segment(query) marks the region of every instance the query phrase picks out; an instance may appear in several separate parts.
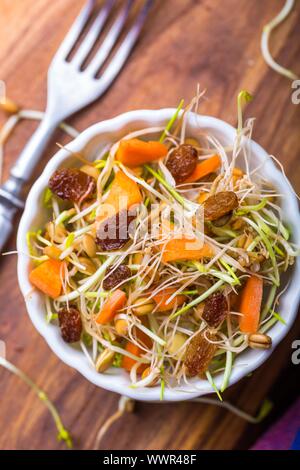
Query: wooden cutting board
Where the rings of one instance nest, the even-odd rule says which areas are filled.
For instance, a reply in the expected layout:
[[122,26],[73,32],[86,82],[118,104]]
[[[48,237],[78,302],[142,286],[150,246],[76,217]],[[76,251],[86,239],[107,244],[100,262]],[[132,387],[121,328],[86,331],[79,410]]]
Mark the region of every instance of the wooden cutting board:
[[[86,109],[69,121],[81,131],[93,123],[132,109],[176,106],[182,96],[187,101],[194,95],[197,82],[208,91],[201,105],[201,113],[217,116],[232,124],[236,124],[236,96],[240,89],[248,89],[256,98],[248,107],[247,116],[256,116],[254,137],[266,150],[279,158],[296,189],[300,189],[299,157],[300,153],[299,127],[300,123],[300,107],[291,103],[291,82],[275,73],[266,66],[260,53],[260,37],[263,26],[282,8],[283,0],[225,0],[168,0],[156,2],[142,37],[122,74],[102,100]],[[57,406],[67,427],[73,433],[76,449],[92,449],[97,430],[107,417],[117,409],[118,396],[93,386],[76,372],[59,361],[33,327],[27,315],[17,282],[16,271],[16,255],[1,259],[0,283],[1,309],[0,338],[6,341],[8,359],[25,371],[45,390]],[[0,79],[5,80],[8,96],[24,107],[43,111],[45,105],[47,68],[53,55],[83,3],[79,0],[0,0]],[[240,419],[218,408],[191,403],[169,404],[137,404],[136,413],[118,421],[102,442],[105,449],[224,449],[245,448],[261,432],[261,427],[254,428]],[[46,449],[65,448],[55,440],[56,432],[49,414],[27,387],[16,378],[0,369],[0,449]],[[263,367],[227,392],[224,397],[251,413],[255,413],[284,368],[290,363],[292,339],[300,335],[299,319],[292,331]],[[298,4],[289,19],[276,31],[272,40],[272,51],[278,61],[300,73],[299,63],[300,45],[299,37],[300,5]],[[5,162],[5,174],[35,128],[35,123],[26,121],[19,125],[6,147]],[[58,131],[37,173],[56,150],[55,142],[67,143],[68,138]],[[15,249],[15,233],[9,244],[8,249]],[[0,114],[1,124],[6,119]]]

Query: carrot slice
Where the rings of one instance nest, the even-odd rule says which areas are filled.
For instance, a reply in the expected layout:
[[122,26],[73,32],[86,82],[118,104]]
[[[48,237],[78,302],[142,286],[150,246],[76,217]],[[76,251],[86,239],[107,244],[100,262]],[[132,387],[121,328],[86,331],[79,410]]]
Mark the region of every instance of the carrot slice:
[[170,297],[177,289],[175,288],[166,288],[154,296],[153,298],[156,304],[159,305],[158,311],[161,312],[172,310],[174,306],[180,307],[185,301],[187,296],[183,295],[176,295],[171,301],[167,303],[167,302]]
[[164,248],[162,259],[165,263],[172,261],[185,260],[196,260],[207,257],[210,258],[215,254],[211,246],[206,243],[202,243],[196,239],[189,239],[184,237],[179,239],[173,239],[168,241]]
[[[123,209],[127,209],[136,204],[140,203],[143,199],[138,184],[127,176],[123,171],[118,171],[115,176],[109,195],[105,203],[110,203],[115,206],[117,212]],[[124,197],[124,201],[120,200]]]
[[184,182],[185,183],[192,183],[214,172],[219,168],[221,164],[221,160],[219,156],[220,155],[215,155],[211,157],[210,157],[206,160],[199,162],[196,167],[194,171]]
[[248,278],[244,287],[241,294],[240,311],[242,315],[239,320],[239,324],[241,332],[250,334],[257,332],[259,324],[261,308],[263,293],[263,279],[253,275]]
[[127,299],[126,294],[122,290],[118,289],[113,292],[111,296],[107,299],[97,317],[96,320],[97,323],[103,325],[108,323],[112,321],[117,312],[125,306]]
[[54,299],[60,295],[62,286],[61,273],[62,261],[57,260],[53,259],[50,259],[45,261],[41,264],[32,270],[29,275],[30,282],[37,288],[44,293],[50,297]]
[[129,178],[124,172],[118,171],[115,176],[105,203],[100,206],[96,217],[98,224],[104,220],[108,217],[113,216],[121,211],[121,210],[128,209],[136,204],[139,204],[143,199],[138,184],[134,181]]
[[[125,346],[125,350],[138,357],[140,357],[144,352],[140,347],[133,343],[129,341],[128,341]],[[121,367],[130,372],[132,368],[136,363],[137,361],[127,356],[123,356],[122,360]],[[152,344],[152,343],[149,337],[140,330],[136,330],[138,339],[145,344],[145,346],[149,347],[150,348]],[[142,364],[137,368],[137,372],[140,374],[150,365],[148,364]]]
[[152,161],[157,160],[167,155],[168,151],[167,147],[163,144],[159,142],[155,141],[148,141],[148,142],[137,139],[130,139],[121,141],[117,153],[117,159],[127,166],[131,167],[135,167]]
[[[129,372],[130,372],[132,368],[136,363],[137,361],[127,356],[123,356],[122,362],[121,364],[122,368],[123,368]],[[142,351],[138,346],[133,343],[129,342],[127,342],[125,348],[126,351],[138,357],[141,355]]]

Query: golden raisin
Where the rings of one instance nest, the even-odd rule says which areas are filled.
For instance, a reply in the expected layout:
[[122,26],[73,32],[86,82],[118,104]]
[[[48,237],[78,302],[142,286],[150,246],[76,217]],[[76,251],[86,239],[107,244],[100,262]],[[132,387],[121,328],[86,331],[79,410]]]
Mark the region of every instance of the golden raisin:
[[219,219],[232,211],[238,207],[238,199],[236,195],[233,191],[224,191],[215,194],[215,195],[209,197],[204,203],[204,217],[206,221],[213,221]]
[[198,154],[196,149],[192,145],[188,145],[184,144],[179,146],[172,151],[168,158],[166,165],[168,169],[174,178],[177,184],[184,182],[194,171],[196,167],[197,163]]
[[[194,336],[187,346],[184,363],[187,374],[192,377],[204,374],[207,370],[210,363],[217,349],[217,345],[212,343],[207,340],[215,341],[217,337],[207,330],[203,332],[199,332],[196,336]],[[205,337],[204,333],[206,334],[207,338]]]

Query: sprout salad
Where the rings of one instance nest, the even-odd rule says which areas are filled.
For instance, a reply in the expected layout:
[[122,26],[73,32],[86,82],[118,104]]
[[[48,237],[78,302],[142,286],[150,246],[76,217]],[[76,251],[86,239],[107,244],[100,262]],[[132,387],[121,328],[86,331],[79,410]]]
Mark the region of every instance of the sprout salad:
[[[194,391],[200,383],[193,379],[199,377],[208,381],[218,394],[227,388],[237,355],[249,348],[269,349],[273,344],[268,332],[275,323],[285,321],[276,310],[282,289],[281,276],[293,263],[298,251],[291,241],[289,228],[284,223],[281,205],[281,195],[261,173],[261,168],[250,168],[251,152],[248,142],[251,137],[253,120],[242,123],[242,104],[251,98],[245,91],[238,96],[238,126],[235,139],[231,146],[224,147],[215,136],[200,130],[192,136],[187,131],[187,121],[190,112],[198,112],[199,93],[184,110],[181,103],[166,127],[147,128],[132,132],[104,149],[95,161],[90,162],[82,155],[74,153],[74,168],[60,168],[51,176],[44,195],[44,203],[49,221],[37,231],[28,233],[28,243],[32,260],[31,284],[45,296],[46,320],[60,327],[62,339],[74,347],[80,347],[92,367],[102,374],[110,367],[122,368],[129,376],[132,388],[160,386],[162,398],[165,387],[175,387],[185,383]],[[217,390],[213,377],[220,373],[224,376],[221,390]]]

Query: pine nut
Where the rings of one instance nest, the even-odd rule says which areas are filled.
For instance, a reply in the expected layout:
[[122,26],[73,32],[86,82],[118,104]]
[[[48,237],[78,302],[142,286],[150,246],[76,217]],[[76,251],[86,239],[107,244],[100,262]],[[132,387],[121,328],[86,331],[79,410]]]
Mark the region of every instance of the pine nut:
[[253,349],[270,349],[272,346],[272,340],[270,336],[264,334],[258,333],[253,333],[255,334],[250,334],[248,338],[249,344],[249,346]]
[[136,306],[132,308],[133,311],[135,315],[140,316],[148,314],[152,312],[154,308],[155,304],[154,303],[150,298],[150,300],[146,297],[144,298],[139,298],[136,302]]
[[95,273],[97,268],[96,267],[94,263],[88,258],[84,257],[79,257],[78,260],[81,265],[85,267],[85,269],[84,270],[78,267],[78,270],[83,273],[86,274],[91,275]]
[[54,238],[55,242],[57,237],[58,240],[64,240],[66,236],[67,232],[65,228],[61,225],[57,225],[56,227],[55,225],[55,233]]
[[180,353],[176,352],[183,346],[187,339],[187,336],[181,333],[176,333],[172,339],[170,344],[168,347],[168,352],[176,358],[177,360],[182,359],[183,355],[184,355],[184,351],[180,351]]
[[115,320],[115,327],[116,331],[119,336],[124,336],[127,334],[128,328],[128,322],[124,319],[119,319]]
[[87,234],[85,234],[82,239],[82,247],[83,249],[90,258],[92,258],[96,256],[97,247],[93,237],[91,235]]
[[99,372],[103,372],[109,368],[112,365],[115,354],[116,353],[108,348],[101,352],[101,353],[98,357],[96,363],[96,370]]
[[62,252],[60,249],[53,245],[51,246],[47,246],[43,249],[43,253],[49,257],[50,258],[58,260]]
[[46,229],[49,235],[50,239],[57,243],[63,243],[65,239],[67,233],[65,228],[61,225],[56,225],[52,222],[48,222],[46,225]]
[[194,310],[193,315],[195,319],[196,320],[198,321],[202,319],[202,317],[204,309],[205,302],[201,302],[201,303],[197,305],[197,306]]
[[96,180],[97,180],[100,174],[100,171],[98,169],[91,165],[84,165],[82,166],[81,166],[80,170],[88,175],[92,177]]

